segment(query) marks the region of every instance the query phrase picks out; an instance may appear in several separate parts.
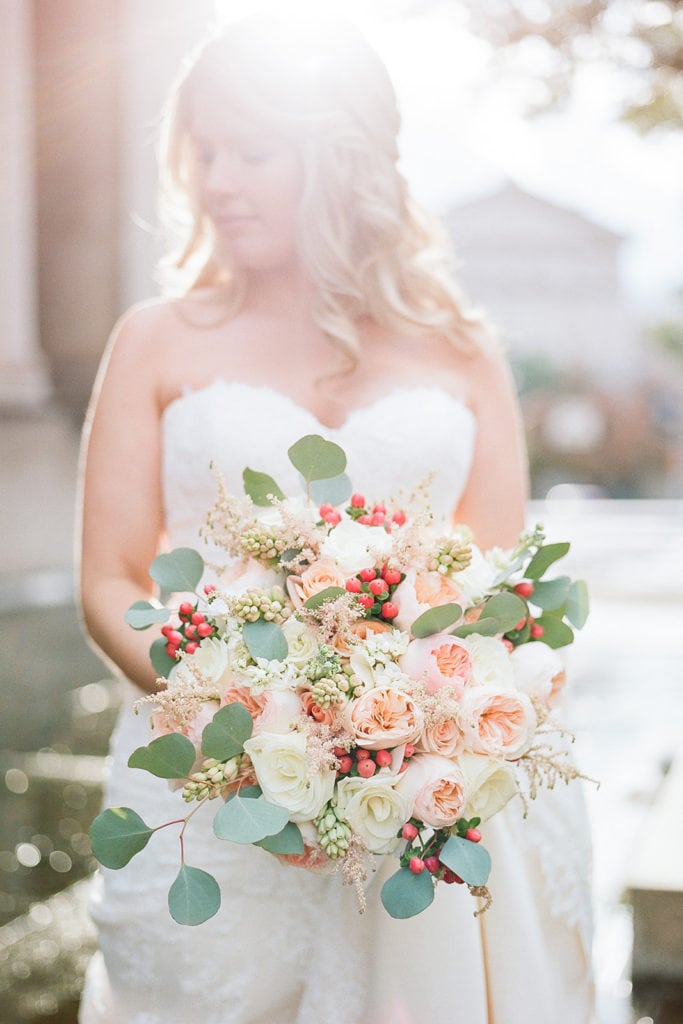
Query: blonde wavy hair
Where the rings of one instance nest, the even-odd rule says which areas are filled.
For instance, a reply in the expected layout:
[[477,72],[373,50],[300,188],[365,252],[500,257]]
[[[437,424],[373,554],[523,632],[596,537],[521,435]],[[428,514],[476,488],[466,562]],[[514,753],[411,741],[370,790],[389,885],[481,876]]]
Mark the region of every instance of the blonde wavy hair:
[[166,292],[187,297],[206,285],[219,288],[225,297],[227,316],[238,310],[244,294],[240,271],[217,258],[214,227],[202,203],[198,180],[198,156],[190,122],[194,96],[215,96],[216,119],[224,101],[289,140],[298,149],[304,170],[304,188],[297,219],[297,247],[303,266],[316,287],[315,320],[354,366],[359,353],[358,322],[363,316],[396,333],[445,336],[463,351],[476,348],[494,333],[480,312],[469,310],[454,275],[453,259],[444,231],[413,202],[397,166],[400,119],[394,89],[383,63],[356,28],[341,20],[310,18],[299,24],[284,16],[260,14],[244,18],[211,37],[190,56],[170,94],[163,118],[160,154],[160,218],[172,241],[169,254],[160,265],[160,280]]

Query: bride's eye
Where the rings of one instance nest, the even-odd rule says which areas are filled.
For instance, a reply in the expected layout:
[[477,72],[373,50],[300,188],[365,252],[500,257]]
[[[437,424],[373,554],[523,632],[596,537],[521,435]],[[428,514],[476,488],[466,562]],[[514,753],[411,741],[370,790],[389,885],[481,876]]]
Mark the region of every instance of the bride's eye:
[[257,147],[251,147],[243,149],[240,154],[245,163],[252,165],[256,165],[267,162],[274,154],[272,147],[261,146]]

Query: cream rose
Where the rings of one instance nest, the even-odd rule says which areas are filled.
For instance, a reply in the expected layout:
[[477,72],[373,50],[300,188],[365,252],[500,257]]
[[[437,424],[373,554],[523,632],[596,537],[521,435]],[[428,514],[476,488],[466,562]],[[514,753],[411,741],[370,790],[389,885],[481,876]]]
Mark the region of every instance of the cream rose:
[[290,575],[287,579],[287,590],[292,601],[297,608],[301,606],[311,597],[330,587],[339,587],[344,588],[345,578],[331,558],[322,558],[310,565],[299,575]]
[[498,637],[488,637],[477,634],[473,634],[463,640],[464,645],[470,654],[472,667],[472,684],[477,685],[487,685],[494,686],[500,689],[514,688],[514,675],[510,659],[510,655],[505,646]]
[[472,545],[472,556],[470,564],[464,569],[457,573],[457,583],[468,605],[474,605],[479,603],[492,592],[499,572],[495,566],[490,563],[476,546]]
[[244,743],[244,749],[251,759],[258,782],[266,798],[274,803],[287,809],[293,822],[305,822],[317,816],[326,802],[331,798],[334,791],[336,773],[329,769],[313,772],[309,769],[306,750],[306,740],[303,734],[295,732],[283,735],[264,733],[252,737]]
[[212,637],[203,639],[193,654],[186,655],[172,668],[168,678],[168,686],[169,690],[185,686],[196,686],[196,676],[193,669],[199,672],[206,687],[211,688],[222,689],[233,677],[230,666],[228,646],[218,638]]
[[500,811],[518,791],[518,785],[512,769],[506,761],[470,753],[464,753],[457,759],[465,780],[466,804],[463,816],[470,818],[477,816],[483,821],[488,820]]
[[358,699],[347,703],[346,712],[347,726],[357,745],[367,749],[376,750],[395,747],[415,740],[421,732],[423,721],[423,714],[408,693],[391,687],[378,687],[365,692]]
[[433,754],[416,754],[409,760],[407,769],[400,775],[397,787],[408,799],[410,809],[409,816],[417,818],[434,828],[443,828],[454,824],[462,815],[465,802],[465,782],[464,777],[458,766],[448,758]]
[[270,734],[283,734],[288,733],[294,728],[302,713],[301,703],[297,694],[290,690],[269,690],[262,694],[265,699],[263,710],[254,722],[254,735],[266,732]]
[[462,594],[454,579],[446,575],[433,571],[418,572],[414,569],[408,569],[404,580],[397,586],[391,600],[399,609],[399,615],[393,620],[396,627],[402,630],[409,631],[414,621],[422,614],[434,606],[450,603],[462,603]]
[[393,852],[401,841],[398,834],[402,826],[411,815],[407,798],[397,787],[398,776],[381,772],[368,779],[349,777],[341,780],[337,787],[337,805],[348,821],[353,831],[357,833],[372,853],[385,854]]
[[461,702],[461,713],[466,749],[474,753],[509,759],[515,759],[521,756],[531,744],[537,724],[536,715],[530,700],[525,694],[512,690],[499,690],[494,687],[472,687],[466,692]]
[[472,672],[472,662],[470,654],[463,641],[444,633],[422,639],[418,639],[411,642],[406,653],[400,660],[401,668],[410,678],[424,683],[427,693],[432,694],[442,687],[451,686],[460,696],[471,680]]
[[345,578],[355,575],[363,568],[384,560],[391,552],[391,538],[382,527],[374,527],[360,524],[350,519],[345,519],[331,530],[321,545],[321,556],[334,562]]
[[521,644],[509,655],[514,675],[514,682],[517,689],[548,704],[554,689],[554,680],[563,673],[563,662],[557,652],[541,642]]
[[288,661],[300,669],[318,652],[318,643],[315,632],[309,627],[292,616],[281,627],[288,644]]

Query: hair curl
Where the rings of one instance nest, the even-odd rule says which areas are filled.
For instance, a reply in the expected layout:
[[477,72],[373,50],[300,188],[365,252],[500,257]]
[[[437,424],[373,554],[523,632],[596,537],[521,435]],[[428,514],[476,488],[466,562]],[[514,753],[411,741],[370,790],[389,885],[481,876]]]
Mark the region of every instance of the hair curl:
[[467,309],[463,294],[455,280],[452,254],[443,230],[413,202],[397,165],[400,121],[395,92],[383,63],[357,30],[345,21],[313,18],[301,24],[273,15],[253,15],[222,29],[191,54],[172,90],[164,112],[160,154],[160,216],[173,241],[169,253],[159,266],[165,291],[188,297],[197,288],[217,285],[224,294],[228,316],[237,311],[245,294],[240,271],[216,257],[214,227],[200,199],[197,153],[191,130],[191,97],[213,93],[290,140],[299,150],[304,170],[304,189],[298,213],[297,246],[305,269],[316,286],[315,320],[354,365],[359,352],[357,323],[363,316],[390,330],[406,334],[444,336],[461,349],[470,351],[492,336],[491,326],[478,311]]

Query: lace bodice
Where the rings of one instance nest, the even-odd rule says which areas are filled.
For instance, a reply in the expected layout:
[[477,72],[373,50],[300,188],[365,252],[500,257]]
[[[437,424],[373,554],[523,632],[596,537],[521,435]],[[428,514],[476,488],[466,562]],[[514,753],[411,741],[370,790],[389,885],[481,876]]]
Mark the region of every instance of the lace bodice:
[[164,415],[163,489],[167,530],[173,545],[197,544],[197,530],[216,497],[216,483],[208,464],[213,459],[232,493],[243,494],[242,473],[245,466],[271,474],[288,495],[301,493],[297,474],[287,457],[287,448],[301,436],[317,432],[341,445],[348,456],[347,470],[355,489],[372,498],[389,498],[401,488],[411,488],[434,472],[430,493],[432,509],[438,515],[449,517],[463,492],[471,464],[475,431],[475,417],[464,403],[439,387],[400,387],[366,406],[353,410],[341,428],[324,427],[312,413],[273,388],[218,379],[206,387],[183,394],[166,408]]

